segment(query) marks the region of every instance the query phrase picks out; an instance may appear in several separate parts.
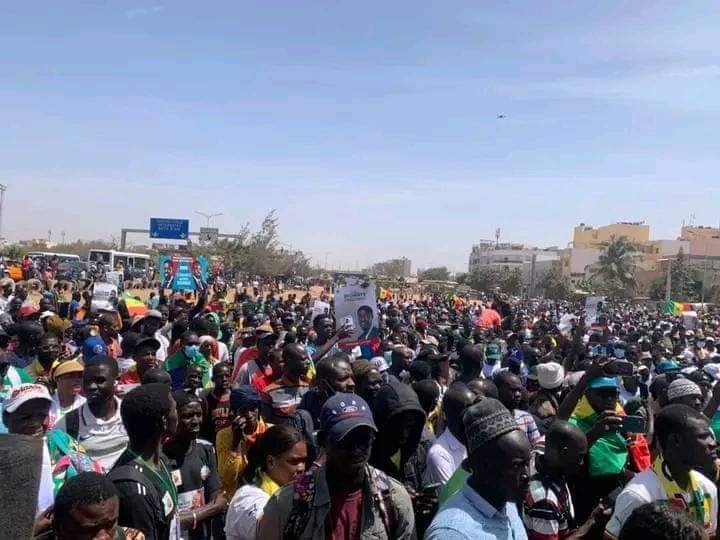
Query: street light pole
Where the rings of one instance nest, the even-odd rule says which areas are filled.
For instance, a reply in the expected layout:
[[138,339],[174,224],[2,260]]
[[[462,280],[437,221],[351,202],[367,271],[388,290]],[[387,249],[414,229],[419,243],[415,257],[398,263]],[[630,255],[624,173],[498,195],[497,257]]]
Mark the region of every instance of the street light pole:
[[210,219],[224,215],[221,213],[210,214],[199,211],[195,211],[197,214],[202,216],[206,218],[206,226],[209,227],[210,223]]
[[2,234],[2,216],[4,203],[5,191],[7,190],[7,186],[2,184],[0,184],[0,241],[1,243],[3,239]]

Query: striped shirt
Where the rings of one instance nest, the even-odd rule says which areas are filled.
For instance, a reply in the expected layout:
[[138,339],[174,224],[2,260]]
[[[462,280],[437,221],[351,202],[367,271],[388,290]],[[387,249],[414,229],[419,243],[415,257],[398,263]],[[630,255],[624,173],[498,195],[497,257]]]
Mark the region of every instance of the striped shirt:
[[514,409],[513,414],[518,427],[526,434],[529,441],[534,448],[539,443],[543,441],[543,437],[540,433],[533,417],[528,413],[518,409]]
[[542,455],[536,453],[532,462],[530,483],[524,499],[523,510],[523,520],[530,540],[561,540],[567,538],[573,532],[574,524],[574,511],[571,494],[566,483],[551,478],[542,471],[541,462],[537,460]]
[[309,383],[302,379],[295,383],[284,376],[274,382],[266,386],[262,395],[262,413],[266,422],[275,423],[294,414],[303,397],[309,390]]

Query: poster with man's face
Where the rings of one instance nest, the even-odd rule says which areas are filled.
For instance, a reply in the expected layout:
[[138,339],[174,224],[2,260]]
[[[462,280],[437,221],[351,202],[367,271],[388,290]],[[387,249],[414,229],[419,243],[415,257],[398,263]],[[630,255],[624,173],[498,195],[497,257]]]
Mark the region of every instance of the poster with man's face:
[[335,303],[336,323],[338,329],[348,322],[352,320],[353,329],[350,339],[356,341],[364,342],[379,337],[379,319],[376,300],[376,287],[374,283],[366,283],[364,287],[362,281],[349,281],[346,285],[337,289],[335,293]]
[[162,288],[177,291],[197,291],[205,289],[207,285],[208,262],[204,257],[170,256],[162,256],[160,259],[160,265],[163,271]]

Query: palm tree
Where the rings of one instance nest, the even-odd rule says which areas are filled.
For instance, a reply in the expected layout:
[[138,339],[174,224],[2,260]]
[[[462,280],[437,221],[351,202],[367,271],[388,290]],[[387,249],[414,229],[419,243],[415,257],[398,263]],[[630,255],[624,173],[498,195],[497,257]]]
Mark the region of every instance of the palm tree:
[[630,293],[636,289],[637,285],[635,278],[635,265],[638,254],[638,247],[625,236],[617,237],[613,235],[608,242],[602,244],[602,252],[591,274],[593,280],[598,279],[609,287],[620,292]]

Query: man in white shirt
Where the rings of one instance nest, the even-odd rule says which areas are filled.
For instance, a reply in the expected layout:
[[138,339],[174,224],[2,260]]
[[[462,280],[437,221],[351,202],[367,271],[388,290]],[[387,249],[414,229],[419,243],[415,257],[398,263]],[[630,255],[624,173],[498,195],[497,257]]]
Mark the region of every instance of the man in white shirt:
[[471,405],[476,395],[463,384],[456,384],[445,393],[442,404],[442,409],[446,428],[436,440],[428,451],[424,482],[426,485],[435,484],[445,484],[467,456],[463,423],[462,419],[465,409]]
[[666,500],[674,506],[684,511],[702,526],[710,538],[715,537],[717,526],[717,512],[718,508],[717,491],[716,485],[698,470],[712,475],[717,444],[710,430],[708,419],[701,413],[686,405],[672,404],[662,408],[655,421],[655,436],[661,451],[650,469],[637,474],[625,487],[616,500],[613,514],[606,527],[605,537],[609,539],[618,538],[623,525],[635,509],[647,503]]
[[160,348],[155,352],[159,365],[167,359],[167,354],[170,344],[168,338],[162,334],[161,329],[163,326],[163,317],[160,311],[156,310],[149,310],[143,318],[134,323],[133,328],[137,328],[143,336],[155,338],[160,344]]
[[105,471],[109,471],[127,446],[128,437],[120,415],[121,401],[113,393],[118,374],[118,367],[115,360],[106,356],[96,356],[86,361],[83,376],[83,393],[88,401],[81,407],[68,413],[58,421],[55,428],[65,432],[82,444],[89,455],[100,463]]

